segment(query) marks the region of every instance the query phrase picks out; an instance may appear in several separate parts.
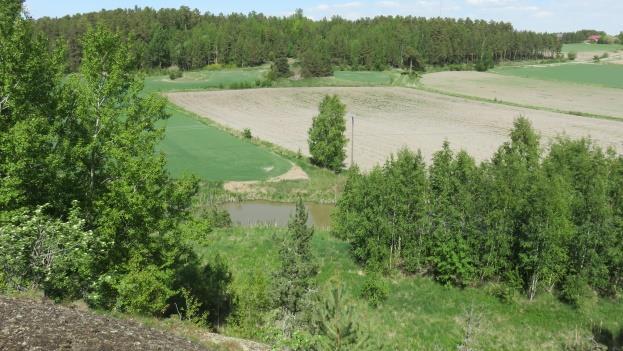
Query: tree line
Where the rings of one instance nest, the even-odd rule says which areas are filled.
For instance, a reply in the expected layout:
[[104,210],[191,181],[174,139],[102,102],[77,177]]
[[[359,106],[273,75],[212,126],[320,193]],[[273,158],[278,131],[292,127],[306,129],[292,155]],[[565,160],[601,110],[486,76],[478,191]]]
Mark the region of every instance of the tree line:
[[98,12],[55,18],[46,17],[36,20],[36,27],[54,42],[60,41],[69,47],[67,54],[70,69],[77,70],[84,55],[80,37],[97,23],[120,33],[121,38],[129,43],[133,67],[143,69],[161,68],[176,65],[185,70],[199,68],[209,64],[234,64],[240,66],[254,66],[283,57],[323,61],[354,69],[380,70],[391,67],[409,67],[415,64],[443,65],[476,63],[486,55],[495,60],[518,60],[553,57],[561,51],[561,44],[556,35],[515,30],[510,23],[469,19],[431,18],[408,16],[382,16],[351,21],[338,17],[315,21],[305,17],[301,10],[288,17],[265,16],[259,13],[220,15],[205,13],[185,7],[158,10],[136,7],[132,9],[103,10]]
[[351,242],[354,256],[363,264],[381,271],[400,269],[408,273],[429,275],[439,282],[461,286],[470,286],[493,283],[497,284],[496,294],[507,296],[521,290],[531,299],[540,292],[557,293],[562,300],[575,304],[580,303],[596,292],[601,295],[616,296],[623,286],[623,157],[610,150],[604,151],[587,139],[572,140],[564,137],[557,138],[545,153],[541,147],[539,138],[526,118],[518,118],[510,134],[510,141],[503,144],[489,161],[478,164],[464,151],[454,152],[447,143],[435,154],[429,167],[419,153],[403,150],[365,175],[356,168],[350,170],[343,195],[338,201],[333,230],[336,235]]

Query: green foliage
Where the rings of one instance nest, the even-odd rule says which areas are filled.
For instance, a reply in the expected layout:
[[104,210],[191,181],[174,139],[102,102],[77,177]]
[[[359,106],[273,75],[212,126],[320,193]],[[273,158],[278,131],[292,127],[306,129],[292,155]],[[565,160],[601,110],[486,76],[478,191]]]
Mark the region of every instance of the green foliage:
[[59,300],[81,298],[88,287],[89,282],[92,277],[95,258],[100,252],[105,252],[106,246],[110,244],[101,240],[90,231],[84,230],[84,220],[79,219],[79,209],[73,208],[67,221],[51,218],[44,214],[45,207],[39,207],[35,211],[16,214],[0,227],[0,273],[3,278],[2,288],[13,290],[23,290],[30,287],[43,290],[46,295]]
[[177,66],[173,66],[168,69],[169,79],[172,80],[183,77],[183,73],[181,69]]
[[119,282],[114,285],[118,293],[116,304],[117,309],[131,313],[151,315],[163,315],[168,307],[168,302],[175,292],[171,289],[172,275],[173,272],[162,270],[152,264],[145,267],[131,267],[127,273],[120,278]]
[[288,61],[287,57],[281,57],[275,58],[275,62],[271,65],[271,69],[268,75],[268,80],[275,80],[281,78],[286,78],[292,75]]
[[386,300],[389,294],[389,286],[378,273],[369,273],[366,278],[362,287],[360,295],[363,299],[367,300],[370,306],[376,307],[380,304]]
[[81,41],[82,53],[80,72],[64,77],[60,59],[62,52],[49,54],[44,41],[33,35],[30,21],[14,13],[0,30],[0,58],[3,63],[0,69],[0,125],[0,215],[4,223],[0,230],[3,248],[0,258],[4,286],[18,289],[28,286],[40,287],[46,295],[58,299],[83,299],[92,306],[160,316],[170,314],[172,303],[182,302],[182,288],[190,291],[217,324],[229,314],[228,286],[232,279],[223,261],[202,266],[191,247],[183,241],[180,224],[189,218],[191,201],[199,186],[194,178],[170,179],[163,156],[154,151],[164,134],[157,124],[168,117],[165,109],[166,101],[159,96],[143,94],[143,78],[132,71],[132,55],[122,39],[99,26],[89,30]]
[[313,322],[315,327],[315,333],[320,336],[318,343],[318,349],[323,350],[333,350],[337,351],[352,350],[365,350],[369,345],[369,337],[362,329],[357,321],[353,306],[344,296],[343,288],[338,286],[331,289],[329,293],[319,298],[318,305],[315,309],[315,314]]
[[302,53],[300,61],[301,69],[301,74],[304,78],[317,77],[322,77],[331,76],[333,73],[333,68],[325,47],[321,44],[317,44],[308,48]]
[[621,221],[620,178],[622,157],[610,152],[606,154],[588,140],[557,139],[551,146],[548,155],[542,155],[538,136],[527,119],[519,117],[510,133],[510,141],[501,146],[492,159],[479,165],[464,152],[454,154],[447,143],[434,155],[432,164],[427,171],[420,156],[403,150],[384,165],[362,175],[356,168],[349,172],[343,195],[338,201],[333,230],[335,235],[351,242],[353,255],[363,264],[428,274],[441,283],[462,286],[476,285],[485,282],[497,282],[503,289],[493,294],[505,300],[511,300],[513,291],[522,290],[530,300],[541,292],[563,291],[562,299],[574,304],[576,288],[569,277],[585,277],[585,286],[607,296],[616,296],[621,289],[622,236],[619,228]]
[[475,67],[476,71],[483,72],[487,71],[490,69],[494,68],[494,61],[493,56],[491,52],[488,52],[481,55],[480,59],[476,62]]
[[561,299],[566,302],[575,307],[581,307],[586,303],[590,302],[591,298],[594,297],[594,293],[591,289],[586,278],[582,276],[578,275],[568,275],[562,284],[560,293],[561,295]]
[[311,242],[314,232],[313,228],[307,226],[308,214],[303,202],[300,198],[297,202],[295,212],[288,225],[288,231],[279,252],[281,265],[275,276],[276,298],[276,305],[283,310],[284,335],[289,338],[292,334],[294,321],[303,310],[305,301],[313,287],[313,279],[317,273],[318,267],[311,252]]
[[567,58],[572,61],[576,60],[577,56],[577,53],[575,52],[568,52],[567,54]]
[[336,172],[342,171],[344,161],[346,158],[345,148],[347,140],[344,134],[346,129],[345,112],[346,107],[340,101],[338,96],[327,96],[322,101],[319,106],[319,114],[313,118],[312,125],[308,132],[308,141],[311,158],[312,163]]
[[250,139],[252,138],[252,134],[250,129],[249,128],[245,128],[243,131],[243,137],[246,139]]

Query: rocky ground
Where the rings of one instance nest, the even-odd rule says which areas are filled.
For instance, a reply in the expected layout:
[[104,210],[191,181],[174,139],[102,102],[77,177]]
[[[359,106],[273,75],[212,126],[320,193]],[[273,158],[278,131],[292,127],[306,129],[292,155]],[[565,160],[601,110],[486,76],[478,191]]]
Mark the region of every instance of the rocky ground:
[[[215,345],[208,348],[175,335],[170,332],[153,329],[142,325],[138,322],[97,315],[91,312],[58,305],[48,301],[4,297],[0,295],[0,350],[25,350],[69,350],[73,351],[122,350],[148,350],[213,351],[225,349],[230,350],[260,350],[246,345],[237,345],[232,338],[221,337],[210,340],[204,340],[206,345]],[[210,333],[205,333],[208,339]]]

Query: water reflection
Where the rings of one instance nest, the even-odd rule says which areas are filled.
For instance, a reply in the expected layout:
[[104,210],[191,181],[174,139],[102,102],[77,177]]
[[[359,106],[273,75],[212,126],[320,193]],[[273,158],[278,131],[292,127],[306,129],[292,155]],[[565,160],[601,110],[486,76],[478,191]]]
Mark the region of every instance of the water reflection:
[[[224,204],[223,207],[230,215],[232,222],[237,225],[248,226],[261,225],[273,225],[283,227],[287,226],[289,220],[295,209],[295,204],[265,201],[248,201]],[[331,223],[330,217],[335,205],[311,203],[305,203],[309,213],[308,223],[318,228],[329,228]]]

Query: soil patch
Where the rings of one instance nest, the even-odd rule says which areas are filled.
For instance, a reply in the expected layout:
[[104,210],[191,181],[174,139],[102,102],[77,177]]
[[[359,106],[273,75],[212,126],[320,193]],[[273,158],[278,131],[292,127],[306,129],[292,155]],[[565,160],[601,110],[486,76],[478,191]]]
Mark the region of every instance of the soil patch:
[[[351,116],[355,117],[354,140],[354,161],[365,171],[386,160],[388,156],[403,147],[421,151],[424,157],[430,160],[434,152],[440,150],[444,140],[448,140],[454,149],[464,149],[478,160],[488,159],[508,138],[508,133],[517,117],[524,116],[530,120],[543,137],[545,143],[563,133],[573,137],[591,137],[597,144],[623,151],[623,122],[597,119],[498,104],[481,102],[406,88],[390,87],[323,87],[319,88],[282,88],[175,93],[166,94],[172,102],[188,110],[234,129],[251,128],[255,136],[291,150],[308,155],[307,132],[317,111],[319,103],[326,94],[337,94],[347,106],[348,116],[346,136],[351,141]],[[350,164],[351,146],[349,141],[346,164]]]

